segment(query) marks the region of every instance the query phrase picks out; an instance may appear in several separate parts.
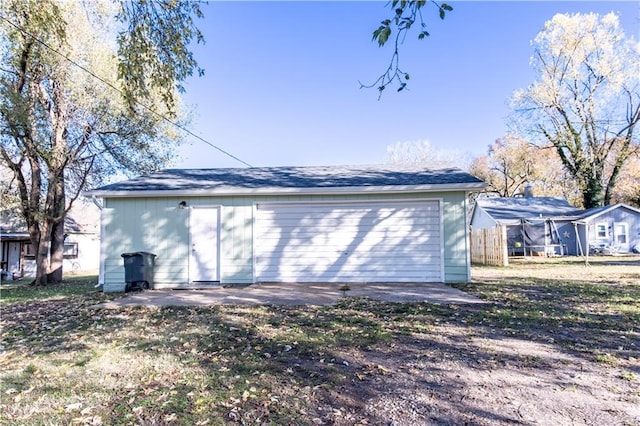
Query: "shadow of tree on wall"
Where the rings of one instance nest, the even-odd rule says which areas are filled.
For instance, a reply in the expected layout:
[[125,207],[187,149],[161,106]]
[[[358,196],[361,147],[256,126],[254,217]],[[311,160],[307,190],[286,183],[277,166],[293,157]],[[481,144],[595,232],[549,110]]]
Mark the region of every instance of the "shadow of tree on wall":
[[442,242],[439,225],[433,226],[430,210],[439,207],[431,200],[401,204],[393,207],[381,205],[354,204],[354,198],[340,199],[340,205],[319,206],[307,205],[304,210],[284,213],[266,212],[256,226],[256,246],[261,258],[256,260],[257,278],[268,277],[267,281],[292,281],[301,276],[311,282],[357,281],[362,282],[383,282],[400,278],[404,280],[424,281],[440,275],[441,261],[439,255]]
[[105,285],[109,291],[124,291],[125,271],[121,253],[146,252],[155,254],[154,281],[161,283],[188,283],[188,268],[190,260],[188,225],[189,210],[180,208],[179,204],[182,199],[176,197],[150,200],[142,198],[108,200],[108,204],[103,210],[103,225],[101,260],[105,266]]

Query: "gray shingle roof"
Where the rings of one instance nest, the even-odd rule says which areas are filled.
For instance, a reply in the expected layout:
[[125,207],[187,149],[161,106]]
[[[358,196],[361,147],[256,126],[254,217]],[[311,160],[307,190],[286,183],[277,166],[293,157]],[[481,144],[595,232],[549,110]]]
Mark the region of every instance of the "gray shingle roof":
[[[76,200],[76,202],[71,210],[64,218],[64,231],[70,233],[95,233],[99,231],[99,224],[100,220],[99,211],[96,206]],[[18,212],[12,209],[0,210],[0,234],[4,235],[9,234],[23,234],[28,236],[28,230],[25,222]]]
[[576,218],[583,211],[568,203],[565,198],[549,197],[532,197],[500,198],[491,198],[477,199],[477,204],[493,218],[497,221],[512,221],[516,220],[540,217],[551,218],[572,217]]
[[128,192],[142,193],[147,192],[192,192],[197,191],[209,193],[243,190],[271,190],[276,191],[290,189],[324,189],[411,186],[459,186],[478,189],[484,188],[484,183],[479,179],[456,168],[427,169],[422,167],[366,166],[336,166],[322,167],[275,167],[196,169],[169,169],[134,178],[129,180],[104,186],[88,193],[100,196]]
[[616,203],[618,204],[592,208],[585,210],[580,213],[579,219],[588,221],[608,211],[619,208],[622,208],[640,215],[640,209],[627,205],[623,203]]

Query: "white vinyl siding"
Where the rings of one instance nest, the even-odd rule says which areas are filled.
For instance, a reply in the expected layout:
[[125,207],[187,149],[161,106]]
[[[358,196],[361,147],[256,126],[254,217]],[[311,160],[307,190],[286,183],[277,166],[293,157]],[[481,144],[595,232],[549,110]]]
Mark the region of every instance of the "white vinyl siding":
[[259,204],[257,208],[255,247],[255,267],[256,281],[340,282],[429,281],[443,281],[442,228],[439,201],[335,204]]
[[179,209],[180,199],[161,198],[157,199],[135,198],[131,199],[108,199],[102,214],[103,225],[102,242],[102,258],[104,274],[104,291],[124,291],[124,266],[121,253],[144,251],[156,254],[154,269],[154,283],[156,288],[169,287],[188,283],[189,238],[188,229],[188,219],[189,209]]

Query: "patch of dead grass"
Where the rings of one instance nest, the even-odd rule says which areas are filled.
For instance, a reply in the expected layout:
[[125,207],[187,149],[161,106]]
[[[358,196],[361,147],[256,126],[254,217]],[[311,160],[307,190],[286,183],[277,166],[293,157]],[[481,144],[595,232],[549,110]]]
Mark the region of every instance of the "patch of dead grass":
[[487,305],[453,306],[387,303],[347,297],[333,307],[245,306],[91,309],[104,295],[72,289],[40,299],[36,292],[30,300],[26,294],[2,302],[3,351],[0,357],[0,424],[217,424],[240,423],[292,424],[379,424],[391,421],[401,424],[460,424],[569,423],[581,417],[607,424],[640,422],[640,413],[633,412],[640,399],[638,388],[640,273],[631,265],[580,265],[555,261],[517,264],[507,268],[473,268],[474,283],[458,286],[492,302]]

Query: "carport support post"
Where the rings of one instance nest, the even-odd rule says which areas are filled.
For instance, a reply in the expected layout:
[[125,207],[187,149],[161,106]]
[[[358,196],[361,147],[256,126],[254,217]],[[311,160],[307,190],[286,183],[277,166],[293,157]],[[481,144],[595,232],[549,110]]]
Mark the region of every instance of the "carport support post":
[[[584,222],[574,222],[574,228],[576,236],[576,241],[578,246],[580,250],[580,254],[584,256],[585,260],[585,266],[589,266],[589,254],[590,250],[589,239],[589,232],[588,223]],[[586,247],[583,248],[578,230],[578,226],[579,224],[584,226],[585,232],[585,239]]]
[[521,227],[522,227],[521,231],[523,250],[523,255],[526,259],[527,256],[526,251],[526,246],[525,227],[525,221],[522,217],[521,222]]
[[573,223],[574,227],[574,231],[576,239],[576,253],[579,253],[579,255],[584,257],[584,251],[580,240],[578,228],[578,224],[575,222]]
[[584,223],[585,231],[586,249],[585,266],[589,266],[589,261],[590,245],[590,241],[589,228],[588,223]]

